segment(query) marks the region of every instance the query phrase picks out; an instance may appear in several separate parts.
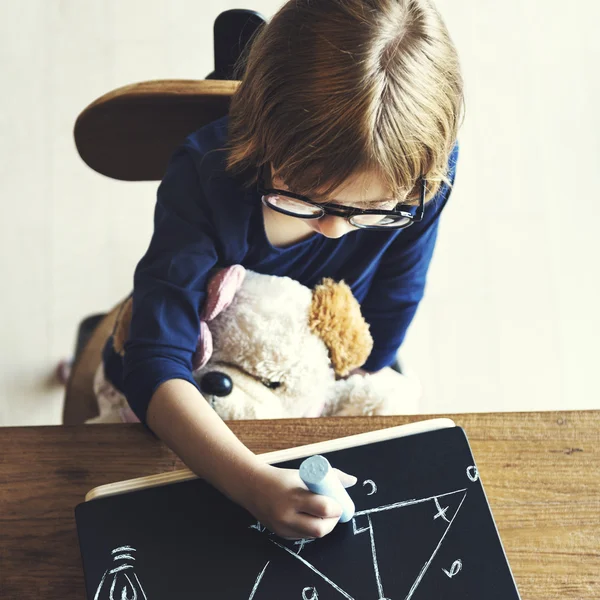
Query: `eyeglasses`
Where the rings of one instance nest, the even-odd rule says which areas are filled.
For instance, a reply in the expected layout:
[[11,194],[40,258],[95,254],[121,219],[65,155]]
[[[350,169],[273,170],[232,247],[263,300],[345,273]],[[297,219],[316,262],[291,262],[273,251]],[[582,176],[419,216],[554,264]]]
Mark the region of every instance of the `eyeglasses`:
[[421,186],[420,201],[415,213],[411,212],[415,207],[411,205],[398,203],[392,210],[374,209],[368,209],[364,210],[335,204],[320,204],[302,195],[285,190],[264,187],[264,166],[259,173],[258,191],[262,198],[263,204],[276,211],[289,216],[307,219],[318,219],[326,215],[338,216],[344,218],[353,226],[364,229],[384,230],[405,228],[423,219],[426,193],[426,179],[421,175]]

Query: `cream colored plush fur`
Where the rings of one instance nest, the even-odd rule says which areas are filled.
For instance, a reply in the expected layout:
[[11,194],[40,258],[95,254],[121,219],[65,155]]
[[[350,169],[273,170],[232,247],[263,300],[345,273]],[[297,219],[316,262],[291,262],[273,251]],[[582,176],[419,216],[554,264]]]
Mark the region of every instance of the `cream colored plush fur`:
[[[228,307],[209,322],[213,343],[213,353],[208,362],[193,374],[200,386],[203,377],[211,372],[219,372],[232,378],[233,386],[230,395],[219,397],[204,393],[207,400],[224,420],[338,416],[412,414],[418,412],[418,400],[421,392],[418,381],[386,368],[375,374],[367,375],[355,374],[343,379],[336,375],[332,353],[337,357],[337,371],[345,372],[362,365],[373,343],[356,301],[345,284],[328,281],[326,293],[331,306],[323,305],[323,286],[316,288],[316,292],[289,278],[258,274],[247,270],[244,281]],[[103,370],[99,369],[96,384],[96,390],[110,390],[100,402],[101,415],[93,422],[110,422],[122,418],[124,400],[103,378]],[[126,340],[130,311],[125,309],[123,319],[117,327],[117,341]],[[327,327],[315,326],[315,315],[328,313]],[[337,321],[331,305],[344,312]]]
[[[209,371],[220,371],[230,376],[234,384],[231,395],[219,398],[214,396],[208,399],[222,419],[251,419],[314,416],[331,416],[412,414],[418,412],[419,383],[388,368],[372,375],[353,375],[346,379],[337,379],[330,358],[327,344],[311,327],[310,319],[313,295],[310,289],[287,277],[278,277],[247,272],[245,280],[230,306],[209,324],[213,335],[214,353],[209,362],[195,374],[198,381]],[[350,343],[357,343],[354,334],[347,337]],[[280,383],[279,387],[271,389],[268,384]]]

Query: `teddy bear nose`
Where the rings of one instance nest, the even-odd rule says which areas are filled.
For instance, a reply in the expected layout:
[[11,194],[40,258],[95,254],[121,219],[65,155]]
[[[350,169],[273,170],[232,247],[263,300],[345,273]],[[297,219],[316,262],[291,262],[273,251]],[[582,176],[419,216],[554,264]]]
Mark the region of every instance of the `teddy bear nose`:
[[200,383],[200,388],[203,393],[220,397],[228,396],[232,392],[233,386],[232,380],[227,374],[217,371],[211,371],[202,376]]

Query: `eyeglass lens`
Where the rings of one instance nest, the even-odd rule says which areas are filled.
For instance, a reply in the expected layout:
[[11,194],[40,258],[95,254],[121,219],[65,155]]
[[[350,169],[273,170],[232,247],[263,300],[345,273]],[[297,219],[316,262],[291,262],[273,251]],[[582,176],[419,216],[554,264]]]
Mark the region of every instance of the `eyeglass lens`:
[[[274,209],[282,211],[293,216],[308,218],[317,218],[323,216],[324,212],[320,207],[311,205],[300,200],[280,194],[269,194],[264,197],[265,202]],[[373,214],[358,214],[350,217],[350,222],[355,225],[361,227],[403,227],[412,222],[412,219],[403,215]]]

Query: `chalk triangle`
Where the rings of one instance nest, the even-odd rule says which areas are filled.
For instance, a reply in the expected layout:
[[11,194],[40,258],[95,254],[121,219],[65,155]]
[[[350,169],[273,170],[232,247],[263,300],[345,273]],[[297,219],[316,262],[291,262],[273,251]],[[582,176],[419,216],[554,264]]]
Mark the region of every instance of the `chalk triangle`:
[[370,512],[368,515],[372,529],[360,535],[368,535],[372,538],[373,560],[373,568],[377,575],[379,598],[391,597],[395,599],[417,600],[416,594],[418,587],[443,543],[467,495],[466,489],[424,499],[403,502],[395,508]]
[[[417,600],[416,592],[458,514],[467,494],[465,489],[430,497],[400,501],[357,513],[352,524],[331,534],[325,538],[298,548],[293,542],[284,542],[275,538],[270,539],[282,552],[272,561],[256,586],[252,600],[265,600],[272,597],[286,597],[310,600],[333,600],[362,598],[367,587],[369,591],[368,600],[398,599]],[[331,562],[332,552],[338,558]],[[303,582],[298,589],[298,581]]]

